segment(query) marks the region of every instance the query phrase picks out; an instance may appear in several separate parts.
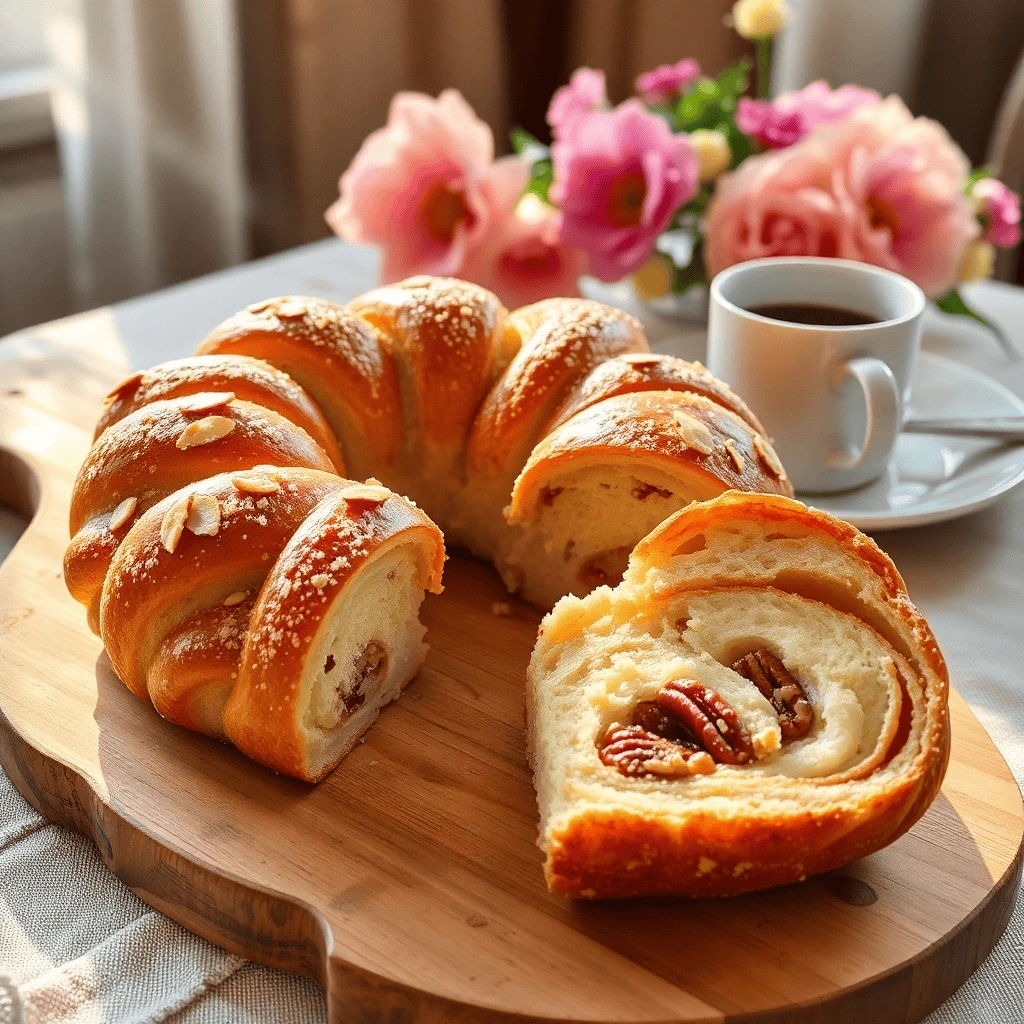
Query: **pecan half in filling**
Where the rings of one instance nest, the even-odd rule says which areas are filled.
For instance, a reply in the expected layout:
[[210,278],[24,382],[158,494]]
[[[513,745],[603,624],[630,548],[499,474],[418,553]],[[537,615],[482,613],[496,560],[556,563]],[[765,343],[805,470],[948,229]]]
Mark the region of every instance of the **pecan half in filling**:
[[365,703],[367,692],[387,673],[387,651],[379,641],[371,640],[355,660],[353,668],[353,684],[347,693],[342,693],[339,685],[337,697],[344,710],[343,714],[350,714]]
[[735,710],[716,692],[694,680],[676,680],[661,687],[653,701],[639,702],[632,710],[629,724],[613,723],[606,732],[600,747],[601,761],[630,777],[667,777],[710,773],[717,764],[742,764],[753,760],[754,755],[751,741]]
[[799,682],[786,668],[782,661],[766,648],[761,648],[737,660],[732,666],[733,671],[752,682],[769,701],[778,715],[783,743],[803,737],[812,728],[814,717],[813,708]]

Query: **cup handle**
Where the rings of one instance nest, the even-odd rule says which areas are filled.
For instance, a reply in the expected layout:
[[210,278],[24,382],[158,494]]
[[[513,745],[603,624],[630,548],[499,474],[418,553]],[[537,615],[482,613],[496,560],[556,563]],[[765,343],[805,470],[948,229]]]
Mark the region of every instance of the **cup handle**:
[[885,457],[892,447],[899,433],[902,421],[902,399],[896,380],[888,364],[874,357],[859,357],[843,363],[836,372],[832,385],[837,391],[845,377],[851,377],[858,382],[863,392],[867,411],[867,422],[865,434],[860,449],[852,453],[847,450],[835,449],[828,458],[829,467],[839,469],[850,469]]

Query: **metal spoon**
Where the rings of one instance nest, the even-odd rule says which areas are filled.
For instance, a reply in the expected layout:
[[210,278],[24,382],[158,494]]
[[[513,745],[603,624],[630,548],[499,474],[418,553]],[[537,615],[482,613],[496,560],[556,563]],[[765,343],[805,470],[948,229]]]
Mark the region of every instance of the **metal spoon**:
[[903,425],[902,431],[912,433],[943,434],[996,439],[1009,443],[1024,442],[1024,416],[1018,417],[971,417],[928,419],[911,419]]

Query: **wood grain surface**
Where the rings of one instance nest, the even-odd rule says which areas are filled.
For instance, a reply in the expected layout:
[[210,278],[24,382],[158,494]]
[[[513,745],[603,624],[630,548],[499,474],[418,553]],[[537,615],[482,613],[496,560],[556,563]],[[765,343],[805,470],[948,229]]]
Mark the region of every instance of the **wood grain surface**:
[[[513,599],[508,617],[493,616],[492,602],[509,600],[495,574],[482,564],[455,556],[446,566],[444,595],[428,597],[423,610],[432,649],[422,673],[341,766],[316,788],[273,774],[223,744],[166,723],[122,686],[61,579],[69,494],[103,396],[122,370],[40,336],[18,359],[0,363],[0,498],[35,518],[0,572],[0,762],[21,792],[43,813],[92,837],[109,867],[145,901],[213,942],[258,961],[318,978],[325,988],[331,1022],[583,1021],[592,1022],[889,1022],[918,1020],[950,994],[986,956],[1007,924],[1021,870],[1024,826],[1020,794],[1002,757],[965,703],[953,694],[953,756],[942,792],[924,818],[896,844],[844,870],[789,887],[727,901],[643,900],[576,905],[549,895],[543,885],[534,796],[523,743],[523,684],[539,616]],[[104,321],[79,318],[79,334],[104,330]]]

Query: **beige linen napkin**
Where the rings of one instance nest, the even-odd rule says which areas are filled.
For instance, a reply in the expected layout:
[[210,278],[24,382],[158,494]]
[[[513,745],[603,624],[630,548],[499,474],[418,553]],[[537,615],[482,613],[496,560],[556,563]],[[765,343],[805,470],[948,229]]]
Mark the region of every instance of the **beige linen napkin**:
[[322,1024],[325,1017],[322,993],[315,982],[252,964],[203,940],[148,907],[108,871],[91,842],[75,832],[51,824],[28,805],[0,771],[0,1024],[139,1024],[168,1020],[180,1024],[212,1024],[227,1021],[254,1024]]

